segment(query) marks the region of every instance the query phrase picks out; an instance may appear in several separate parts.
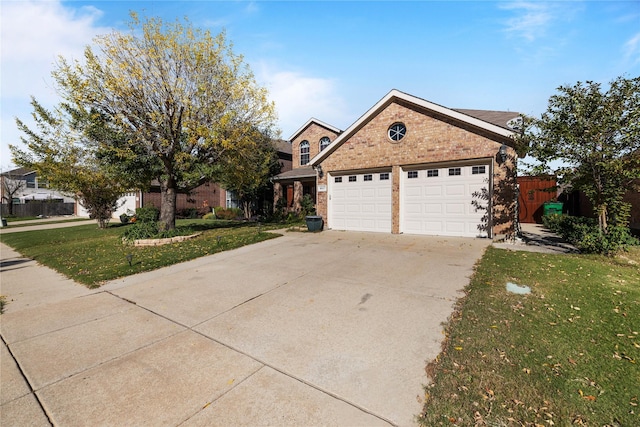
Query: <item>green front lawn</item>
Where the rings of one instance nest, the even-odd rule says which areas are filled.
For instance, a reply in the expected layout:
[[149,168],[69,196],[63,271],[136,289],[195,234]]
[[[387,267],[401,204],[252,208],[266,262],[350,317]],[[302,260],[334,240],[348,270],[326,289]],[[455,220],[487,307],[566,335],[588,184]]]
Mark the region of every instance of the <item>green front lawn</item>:
[[[282,225],[258,226],[254,223],[247,223],[227,221],[185,220],[178,220],[176,224],[180,227],[188,227],[195,231],[201,231],[202,235],[184,242],[152,247],[135,247],[122,243],[122,234],[127,226],[113,224],[108,228],[100,231],[95,224],[66,228],[23,232],[0,235],[0,241],[12,247],[22,254],[60,272],[76,281],[92,287],[99,287],[105,281],[163,267],[204,256],[274,238],[277,234],[263,232]],[[126,255],[132,255],[130,266]]]
[[[419,417],[423,426],[477,425],[490,426],[635,426],[640,424],[640,266],[640,248],[635,247],[622,258],[573,255],[553,255],[511,251],[489,248],[477,267],[476,272],[447,328],[447,339],[437,360],[426,367],[433,382],[426,390],[424,412]],[[506,282],[529,286],[533,292],[529,296],[506,293]]]

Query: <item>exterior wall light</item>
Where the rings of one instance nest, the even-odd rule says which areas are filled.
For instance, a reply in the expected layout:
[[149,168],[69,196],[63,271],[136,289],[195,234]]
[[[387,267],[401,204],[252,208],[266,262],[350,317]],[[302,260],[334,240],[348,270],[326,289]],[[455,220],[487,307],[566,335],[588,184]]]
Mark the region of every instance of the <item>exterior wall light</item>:
[[498,153],[503,164],[507,159],[507,146],[504,144],[502,144],[499,150],[499,153]]
[[316,166],[315,168],[317,172],[319,177],[322,178],[323,176],[323,171],[321,165]]

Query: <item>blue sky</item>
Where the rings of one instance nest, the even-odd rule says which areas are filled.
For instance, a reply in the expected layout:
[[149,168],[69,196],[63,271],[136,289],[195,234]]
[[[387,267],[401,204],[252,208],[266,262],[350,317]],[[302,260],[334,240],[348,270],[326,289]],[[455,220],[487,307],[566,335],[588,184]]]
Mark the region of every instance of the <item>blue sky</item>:
[[84,46],[91,43],[93,36],[114,30],[125,30],[130,10],[169,21],[187,17],[194,25],[217,33],[225,29],[237,55],[242,53],[262,86],[267,87],[278,111],[282,136],[286,139],[312,116],[344,130],[393,88],[451,108],[508,110],[537,116],[546,109],[547,102],[558,86],[589,80],[606,84],[618,76],[635,77],[640,75],[640,1],[567,1],[559,2],[489,1],[449,2],[423,1],[231,1],[59,1],[3,0],[0,4],[2,56],[0,81],[1,135],[0,167],[5,170],[12,166],[7,146],[20,142],[14,117],[29,121],[31,94],[48,107],[58,101],[50,75],[56,56],[81,59]]

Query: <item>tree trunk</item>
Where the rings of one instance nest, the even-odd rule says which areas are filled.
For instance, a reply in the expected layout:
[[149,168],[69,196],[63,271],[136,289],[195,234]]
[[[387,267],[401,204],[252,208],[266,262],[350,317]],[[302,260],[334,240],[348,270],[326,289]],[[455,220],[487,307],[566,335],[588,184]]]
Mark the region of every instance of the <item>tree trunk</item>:
[[598,218],[600,231],[605,234],[607,233],[607,209],[606,205],[601,205],[598,209]]
[[163,231],[175,229],[176,202],[177,198],[176,183],[174,177],[170,177],[165,181],[161,181],[161,202],[159,223],[159,228]]
[[249,201],[243,201],[243,204],[244,218],[248,220],[249,219],[251,218],[251,202]]

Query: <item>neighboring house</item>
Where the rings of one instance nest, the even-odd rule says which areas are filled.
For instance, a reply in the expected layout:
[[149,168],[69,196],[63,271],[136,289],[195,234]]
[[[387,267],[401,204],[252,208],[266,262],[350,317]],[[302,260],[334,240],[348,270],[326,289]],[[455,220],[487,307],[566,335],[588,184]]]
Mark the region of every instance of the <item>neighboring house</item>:
[[[234,193],[226,190],[217,183],[211,182],[207,182],[190,191],[188,194],[184,193],[177,194],[176,210],[179,213],[192,209],[196,209],[202,211],[215,207],[236,208],[240,207],[239,201]],[[292,148],[289,142],[278,139],[275,143],[282,173],[292,169]],[[161,201],[160,187],[158,183],[152,183],[150,190],[141,195],[141,206],[153,206],[160,207]],[[270,204],[273,199],[272,190],[268,190],[268,193],[262,198]]]
[[[593,218],[597,218],[591,202],[582,191],[573,191],[562,195],[557,198],[565,204],[565,212],[574,216],[583,216]],[[622,200],[631,205],[629,220],[629,227],[635,235],[640,236],[640,179],[636,179],[631,187],[628,188]]]
[[310,194],[316,203],[317,213],[323,217],[327,229],[476,237],[513,233],[513,218],[516,201],[514,170],[516,158],[512,137],[515,131],[508,126],[521,116],[515,112],[450,109],[393,89],[361,117],[344,131],[315,119],[310,120],[291,136],[294,169],[274,177],[275,203],[283,197],[292,210],[299,209],[299,202],[304,194]]
[[66,195],[54,190],[50,189],[47,182],[38,178],[36,171],[25,168],[17,168],[12,170],[5,172],[0,175],[0,180],[2,180],[0,187],[2,203],[6,204],[8,198],[12,198],[13,204],[23,204],[32,201],[47,201],[52,200],[67,203],[75,203],[73,196]]
[[[200,213],[209,212],[216,207],[235,208],[239,207],[239,202],[233,192],[227,191],[218,184],[213,182],[206,182],[187,193],[177,193],[176,210],[178,214],[185,214],[194,209]],[[153,206],[160,208],[161,204],[161,197],[160,186],[158,182],[153,182],[149,190],[145,192],[137,191],[126,194],[118,203],[118,209],[112,216],[117,219],[122,213],[135,212],[135,208]],[[292,164],[291,144],[285,141],[278,140],[276,144],[279,160],[283,171],[291,170]],[[77,210],[77,216],[88,216],[87,212],[78,203]],[[270,204],[273,199],[273,195],[270,191],[265,197]]]

